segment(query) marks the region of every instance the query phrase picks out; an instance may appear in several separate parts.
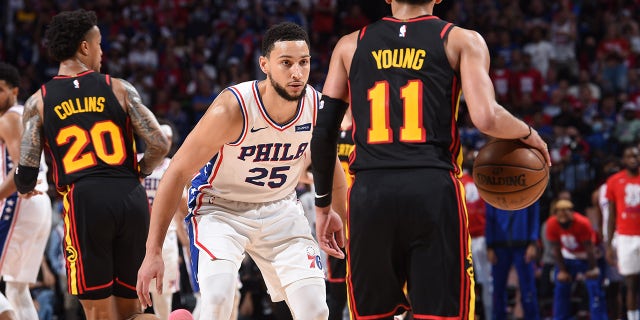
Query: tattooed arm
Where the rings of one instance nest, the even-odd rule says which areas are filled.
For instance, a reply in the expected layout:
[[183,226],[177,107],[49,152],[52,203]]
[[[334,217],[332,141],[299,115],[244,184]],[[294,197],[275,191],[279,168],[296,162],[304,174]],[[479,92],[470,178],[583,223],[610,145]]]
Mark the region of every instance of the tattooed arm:
[[14,176],[14,181],[19,192],[24,194],[32,191],[36,184],[43,147],[43,130],[42,113],[43,103],[40,90],[39,90],[29,98],[25,104],[22,120],[24,129],[22,136],[20,147],[20,157],[19,164]]
[[160,164],[168,152],[170,147],[169,142],[161,130],[157,120],[153,113],[144,105],[138,92],[133,85],[122,79],[114,79],[114,92],[121,105],[130,118],[135,132],[146,142],[146,149],[143,156],[139,162],[141,174],[145,175],[151,173],[155,167]]

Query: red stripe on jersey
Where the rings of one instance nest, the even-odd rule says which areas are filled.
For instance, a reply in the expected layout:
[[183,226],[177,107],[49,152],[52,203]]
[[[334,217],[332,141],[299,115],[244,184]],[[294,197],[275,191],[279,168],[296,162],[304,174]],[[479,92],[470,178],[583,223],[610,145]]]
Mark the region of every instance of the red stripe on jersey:
[[443,40],[447,32],[452,26],[454,24],[450,23],[447,23],[442,30],[440,34],[440,36]]
[[42,97],[44,98],[46,95],[46,86],[44,85],[42,85],[41,88]]
[[361,40],[363,38],[367,28],[367,26],[366,26],[362,28],[360,32],[359,39]]
[[105,75],[105,79],[107,84],[110,86],[111,86],[111,77],[109,75]]
[[383,20],[395,22],[404,23],[408,23],[420,21],[436,19],[440,19],[436,16],[430,15],[425,15],[427,16],[418,17],[406,20],[402,20],[392,17],[385,17],[381,19]]

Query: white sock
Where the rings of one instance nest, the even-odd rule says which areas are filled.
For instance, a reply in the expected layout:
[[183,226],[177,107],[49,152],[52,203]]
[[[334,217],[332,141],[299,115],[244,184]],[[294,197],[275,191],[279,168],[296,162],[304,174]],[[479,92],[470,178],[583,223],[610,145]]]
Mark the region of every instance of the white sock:
[[155,314],[161,319],[167,319],[171,313],[173,293],[171,292],[163,292],[162,296],[155,292],[151,292],[152,299],[153,303],[153,307]]
[[630,320],[640,320],[640,310],[638,309],[634,310],[628,310],[627,313],[627,319]]

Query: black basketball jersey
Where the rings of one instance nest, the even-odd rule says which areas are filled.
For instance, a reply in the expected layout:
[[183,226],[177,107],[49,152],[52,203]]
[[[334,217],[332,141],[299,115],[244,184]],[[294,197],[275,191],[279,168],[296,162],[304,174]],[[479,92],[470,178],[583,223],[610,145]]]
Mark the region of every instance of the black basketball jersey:
[[345,176],[347,180],[347,186],[349,187],[352,185],[353,179],[351,172],[350,174],[349,164],[351,155],[354,148],[354,144],[352,136],[352,129],[350,128],[345,130],[341,130],[340,133],[337,144],[337,154],[342,167],[345,173]]
[[386,17],[361,29],[358,35],[357,49],[354,54],[349,75],[351,104],[355,126],[354,142],[356,146],[351,166],[352,171],[387,168],[408,168],[435,167],[460,172],[460,144],[456,120],[461,89],[458,75],[451,67],[445,52],[444,43],[453,25],[434,16],[423,16],[403,21],[390,17]]
[[90,70],[73,77],[57,76],[42,86],[45,148],[54,161],[53,176],[58,189],[73,183],[79,179],[87,177],[138,177],[137,162],[132,127],[129,119],[113,92],[111,77]]

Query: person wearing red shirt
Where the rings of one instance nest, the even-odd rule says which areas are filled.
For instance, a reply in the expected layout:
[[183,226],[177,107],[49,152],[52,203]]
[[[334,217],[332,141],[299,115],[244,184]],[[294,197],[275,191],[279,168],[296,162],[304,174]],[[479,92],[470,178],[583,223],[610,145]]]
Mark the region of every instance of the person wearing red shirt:
[[476,287],[477,291],[481,291],[481,298],[485,319],[491,319],[492,311],[492,291],[491,265],[488,259],[485,235],[486,213],[485,202],[480,196],[477,188],[470,173],[474,157],[476,150],[465,150],[464,154],[465,160],[463,164],[464,170],[461,179],[465,189],[465,198],[467,207],[469,232],[471,239],[471,248],[473,260],[474,273],[474,277],[478,285]]
[[602,287],[604,271],[598,266],[594,247],[597,237],[588,218],[573,210],[573,202],[563,199],[555,203],[552,210],[554,214],[547,221],[546,236],[552,245],[556,267],[554,297],[554,320],[570,319],[572,317],[570,300],[572,284],[580,274],[584,275],[589,297],[590,319],[608,319],[606,308],[606,301]]
[[615,252],[612,243],[613,236],[608,237],[606,256],[609,263],[615,266],[617,261],[617,266],[620,274],[625,277],[625,282],[627,287],[626,298],[628,320],[640,320],[640,311],[638,307],[638,282],[640,278],[640,160],[640,152],[637,146],[629,146],[624,149],[621,161],[625,169],[611,176],[607,181],[606,197],[609,201],[608,235],[613,235],[617,238]]

